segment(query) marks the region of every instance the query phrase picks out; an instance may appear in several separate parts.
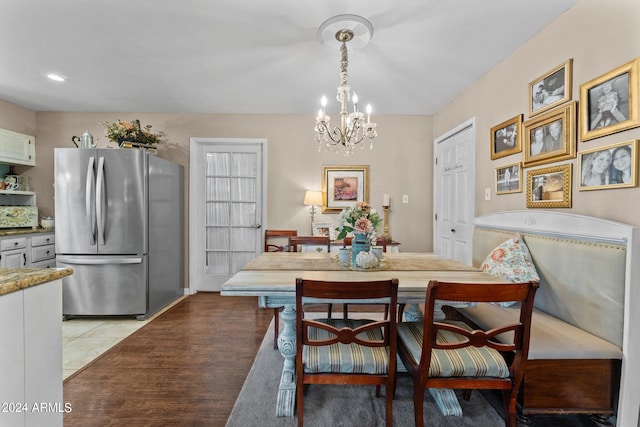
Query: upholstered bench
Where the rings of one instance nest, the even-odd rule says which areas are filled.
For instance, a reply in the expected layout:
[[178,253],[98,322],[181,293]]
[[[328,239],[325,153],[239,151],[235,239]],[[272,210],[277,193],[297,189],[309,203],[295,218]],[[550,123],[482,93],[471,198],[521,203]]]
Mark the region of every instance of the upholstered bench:
[[[638,335],[629,328],[634,316],[631,286],[638,276],[638,269],[630,251],[636,247],[638,228],[589,217],[551,212],[514,211],[476,218],[473,241],[473,265],[479,268],[496,248],[518,233],[527,247],[540,279],[540,286],[535,299],[528,365],[518,400],[522,415],[546,413],[579,413],[600,414],[604,420],[614,413],[632,423],[619,425],[636,425],[638,421],[638,402],[640,398],[636,385],[640,376],[632,360],[637,360]],[[502,317],[513,317],[514,309],[481,302],[473,307],[457,308],[457,313],[483,329],[491,328]]]
[[[620,368],[623,354],[621,348],[603,339],[539,310],[535,310],[532,317],[529,359],[523,384],[519,397],[520,409],[524,415],[544,413],[584,413],[608,415],[614,414],[619,384]],[[497,324],[504,323],[504,319],[517,319],[515,307],[506,308],[484,303],[471,308],[457,310],[473,324],[484,330],[490,329]]]

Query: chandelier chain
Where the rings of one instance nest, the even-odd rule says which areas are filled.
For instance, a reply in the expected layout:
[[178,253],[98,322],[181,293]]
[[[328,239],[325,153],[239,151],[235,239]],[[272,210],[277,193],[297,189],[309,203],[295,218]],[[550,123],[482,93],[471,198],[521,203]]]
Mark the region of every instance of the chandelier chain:
[[[322,107],[316,119],[315,132],[315,139],[318,144],[318,151],[334,149],[337,153],[341,145],[345,151],[345,156],[349,156],[355,147],[367,136],[371,141],[370,148],[373,148],[373,140],[377,135],[376,124],[370,121],[371,108],[367,105],[367,118],[365,122],[365,114],[358,110],[358,98],[355,92],[351,96],[351,89],[348,83],[348,51],[346,43],[353,38],[353,32],[349,30],[341,30],[336,33],[336,39],[341,43],[340,50],[341,54],[340,69],[340,85],[337,89],[336,99],[340,105],[340,126],[331,128],[330,119],[325,110],[326,102],[326,96],[322,100]],[[348,104],[353,100],[353,112],[348,114]]]

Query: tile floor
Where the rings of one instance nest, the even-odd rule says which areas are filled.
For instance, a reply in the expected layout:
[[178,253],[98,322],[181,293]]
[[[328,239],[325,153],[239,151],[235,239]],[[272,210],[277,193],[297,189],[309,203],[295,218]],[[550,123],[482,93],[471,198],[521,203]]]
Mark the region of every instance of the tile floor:
[[104,317],[71,319],[64,321],[62,326],[63,336],[63,379],[67,378],[122,340],[183,299],[181,297],[146,320],[141,321],[129,318]]

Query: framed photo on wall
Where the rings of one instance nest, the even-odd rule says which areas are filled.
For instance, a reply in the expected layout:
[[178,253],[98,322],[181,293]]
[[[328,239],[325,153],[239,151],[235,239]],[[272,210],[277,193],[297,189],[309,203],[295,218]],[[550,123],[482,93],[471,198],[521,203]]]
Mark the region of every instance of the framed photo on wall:
[[542,113],[572,99],[572,59],[570,59],[529,83],[529,117]]
[[616,188],[633,187],[637,186],[638,168],[638,139],[619,143],[584,151],[580,153],[578,158],[579,170],[579,191]]
[[576,101],[546,112],[524,123],[523,128],[524,143],[523,148],[523,166],[526,167],[575,158],[576,154]]
[[490,138],[491,144],[491,158],[492,160],[521,152],[522,114],[520,114],[510,119],[491,128],[491,134]]
[[511,164],[496,168],[496,172],[495,179],[496,185],[495,189],[496,195],[503,194],[522,192],[522,166],[520,162]]
[[336,213],[347,207],[353,206],[358,202],[362,202],[369,203],[369,165],[361,165],[359,166],[322,166],[323,182],[323,213]]
[[580,86],[580,139],[584,141],[607,135],[640,126],[639,100],[640,92],[638,71],[640,59],[637,58]]
[[568,163],[563,165],[527,171],[527,197],[526,206],[529,208],[570,208],[572,203],[572,164]]

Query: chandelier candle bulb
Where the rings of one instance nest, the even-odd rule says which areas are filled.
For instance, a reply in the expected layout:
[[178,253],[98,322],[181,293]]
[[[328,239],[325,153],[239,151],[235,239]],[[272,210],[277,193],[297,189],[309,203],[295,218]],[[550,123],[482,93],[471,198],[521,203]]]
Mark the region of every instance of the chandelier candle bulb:
[[370,115],[372,111],[372,108],[370,104],[367,104],[366,108],[367,116],[367,123],[370,123]]

